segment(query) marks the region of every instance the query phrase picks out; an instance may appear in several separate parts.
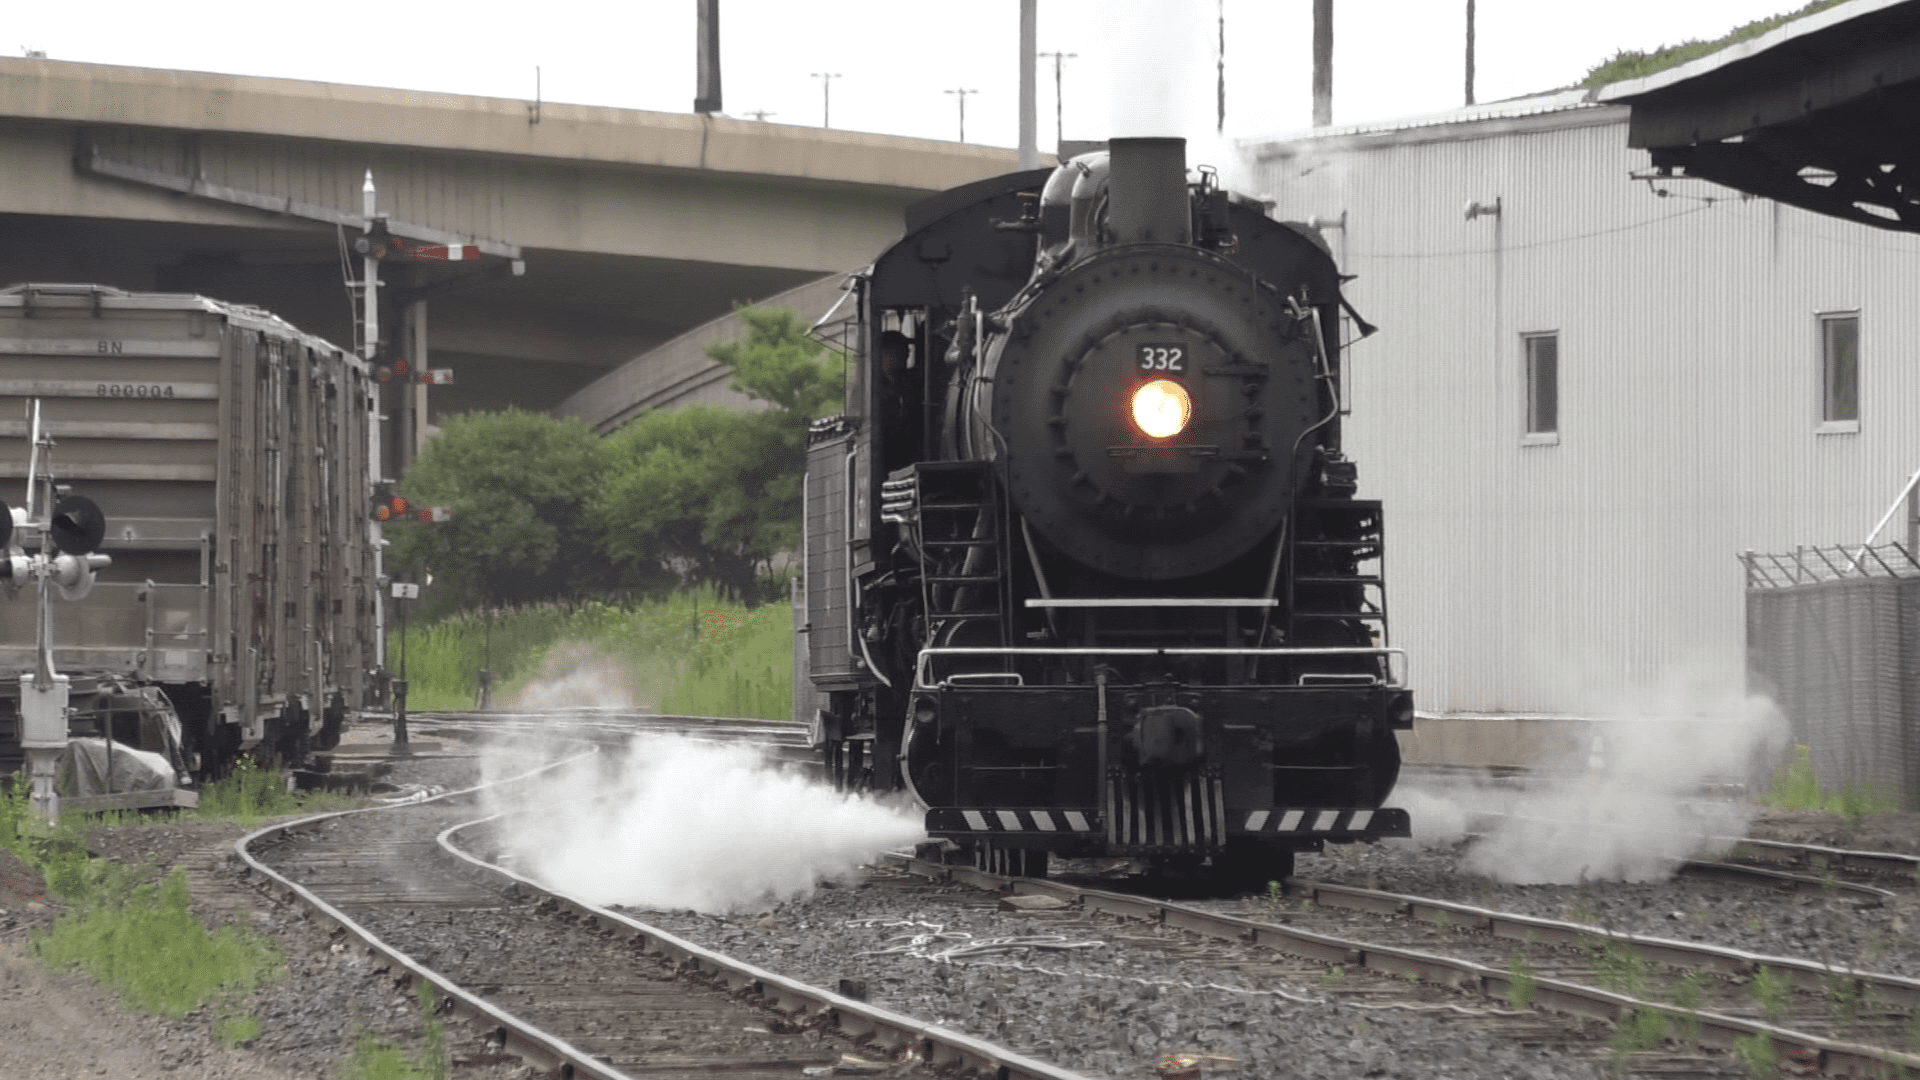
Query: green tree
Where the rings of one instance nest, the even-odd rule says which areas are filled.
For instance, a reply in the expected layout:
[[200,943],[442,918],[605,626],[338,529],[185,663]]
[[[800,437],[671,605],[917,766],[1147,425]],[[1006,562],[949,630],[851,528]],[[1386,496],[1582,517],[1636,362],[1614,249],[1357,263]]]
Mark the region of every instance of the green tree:
[[511,409],[453,416],[408,471],[398,488],[416,505],[442,505],[452,509],[452,520],[440,523],[404,523],[388,527],[390,567],[432,571],[445,608],[575,597],[613,584],[599,534],[585,513],[607,469],[604,442],[579,420]]
[[843,393],[843,361],[810,336],[806,324],[791,311],[746,309],[739,312],[749,331],[744,341],[710,346],[708,355],[734,368],[733,388],[770,405],[765,411],[747,413],[702,405],[643,414],[608,438],[609,471],[590,512],[603,534],[606,552],[631,573],[669,573],[684,579],[709,581],[750,605],[760,601],[758,578],[776,554],[798,547],[807,426],[812,419],[837,407]]

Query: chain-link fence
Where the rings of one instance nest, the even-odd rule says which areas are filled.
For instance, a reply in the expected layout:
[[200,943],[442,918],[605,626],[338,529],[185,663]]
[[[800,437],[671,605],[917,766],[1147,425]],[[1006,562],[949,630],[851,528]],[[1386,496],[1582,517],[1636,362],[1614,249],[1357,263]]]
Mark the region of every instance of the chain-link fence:
[[1920,565],[1903,545],[1881,547],[1800,549],[1778,555],[1741,554],[1747,573],[1746,613],[1748,663],[1760,688],[1771,693],[1790,721],[1795,740],[1808,746],[1816,774],[1827,791],[1858,787],[1897,796],[1908,808],[1920,808]]

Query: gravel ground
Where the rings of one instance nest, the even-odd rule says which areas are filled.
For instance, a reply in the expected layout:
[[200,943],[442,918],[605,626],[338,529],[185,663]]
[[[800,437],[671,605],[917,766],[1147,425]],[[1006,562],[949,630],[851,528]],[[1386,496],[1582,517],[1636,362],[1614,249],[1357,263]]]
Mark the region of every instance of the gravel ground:
[[[360,1032],[368,1032],[416,1047],[421,1031],[417,1006],[388,973],[296,909],[274,904],[249,887],[231,843],[253,829],[229,825],[164,823],[96,828],[88,837],[94,855],[148,869],[156,877],[180,866],[193,875],[195,913],[214,926],[238,917],[277,943],[285,958],[285,973],[243,1006],[262,1022],[262,1035],[244,1047],[227,1047],[217,1038],[215,1010],[204,1010],[176,1020],[123,1009],[112,994],[78,973],[50,972],[31,954],[30,936],[50,924],[62,909],[12,863],[0,863],[0,1077],[54,1080],[95,1076],[139,1080],[189,1075],[217,1080],[286,1080],[338,1076]],[[391,782],[402,784],[444,784],[471,776],[470,761],[399,760]],[[460,1076],[480,1080],[530,1075],[516,1065],[462,1068]],[[478,1037],[451,1029],[448,1042],[457,1050],[479,1047]]]
[[[1173,950],[1156,956],[1151,942],[1122,964],[1096,950],[992,956],[969,964],[885,951],[906,928],[880,924],[909,917],[980,937],[1051,933],[1054,923],[1043,914],[1003,913],[972,890],[931,890],[919,911],[905,912],[881,890],[842,885],[764,913],[724,919],[685,913],[638,913],[648,922],[776,971],[829,986],[848,980],[878,1004],[1012,1045],[1095,1076],[1148,1077],[1159,1054],[1180,1051],[1215,1053],[1245,1062],[1232,1076],[1463,1078],[1604,1077],[1606,1067],[1556,1049],[1552,1026],[1576,1022],[1549,1017],[1535,1046],[1493,1042],[1466,1017],[1361,1010],[1343,999],[1365,996],[1308,978],[1281,988],[1312,1003],[1205,988],[1210,981],[1246,988],[1254,977]],[[278,907],[247,887],[236,861],[220,855],[244,829],[222,826],[156,825],[96,830],[89,843],[97,854],[163,871],[177,865],[198,866],[197,906],[215,922],[238,914],[280,944],[288,972],[251,1003],[265,1030],[249,1047],[225,1048],[214,1039],[211,1015],[172,1020],[124,1012],[106,993],[77,975],[48,972],[28,955],[26,939],[60,910],[17,867],[0,860],[0,1063],[2,1077],[108,1076],[150,1080],[182,1074],[223,1079],[335,1076],[362,1030],[410,1041],[419,1037],[417,1010],[391,977],[293,909]],[[1686,880],[1649,885],[1507,886],[1460,873],[1460,850],[1385,843],[1301,858],[1301,875],[1417,893],[1668,937],[1709,940],[1761,952],[1849,963],[1920,977],[1914,889],[1885,909],[1859,909],[1843,897],[1778,895],[1733,885]],[[1757,822],[1755,835],[1884,850],[1920,851],[1920,822],[1911,814],[1850,823],[1825,815],[1789,815]],[[392,782],[455,785],[466,777],[469,761],[401,761]],[[486,1080],[526,1074],[515,1065],[463,1066],[457,1074]],[[455,1032],[456,1054],[480,1055]],[[1141,932],[1115,923],[1112,939]]]
[[[1055,935],[1060,922],[1046,913],[1000,912],[993,896],[958,886],[920,886],[914,910],[903,910],[900,894],[890,887],[847,883],[755,915],[725,918],[682,912],[635,912],[635,917],[709,947],[816,985],[862,987],[869,1002],[1001,1043],[1095,1077],[1151,1076],[1160,1055],[1185,1051],[1219,1055],[1242,1063],[1229,1076],[1494,1080],[1498,1078],[1595,1078],[1607,1075],[1605,1067],[1547,1046],[1526,1047],[1492,1039],[1470,1018],[1453,1012],[1421,1013],[1364,1010],[1337,999],[1368,996],[1367,987],[1312,975],[1286,986],[1271,985],[1230,955],[1214,960],[1193,957],[1194,949],[1142,938],[1153,932],[1136,923],[1109,922],[1099,934],[1075,926],[1072,940],[1102,942],[1099,947],[1068,950],[1036,948],[949,962],[896,950],[901,935],[931,932],[971,935],[971,940]],[[1254,990],[1282,989],[1306,1002],[1269,994],[1231,992],[1209,983]],[[1487,1007],[1478,997],[1460,996],[1456,1003],[1471,1011]]]

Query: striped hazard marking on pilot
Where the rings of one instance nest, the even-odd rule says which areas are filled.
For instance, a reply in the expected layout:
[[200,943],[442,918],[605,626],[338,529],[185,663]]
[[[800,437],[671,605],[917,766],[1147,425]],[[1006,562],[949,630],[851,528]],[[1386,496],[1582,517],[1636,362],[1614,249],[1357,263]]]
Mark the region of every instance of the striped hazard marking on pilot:
[[1364,832],[1371,823],[1376,811],[1369,809],[1347,810],[1275,809],[1249,811],[1244,827],[1245,832],[1274,832],[1278,833],[1315,832]]
[[1003,832],[1091,832],[1094,827],[1089,813],[1077,810],[1022,809],[997,810],[964,809],[959,813],[968,830]]

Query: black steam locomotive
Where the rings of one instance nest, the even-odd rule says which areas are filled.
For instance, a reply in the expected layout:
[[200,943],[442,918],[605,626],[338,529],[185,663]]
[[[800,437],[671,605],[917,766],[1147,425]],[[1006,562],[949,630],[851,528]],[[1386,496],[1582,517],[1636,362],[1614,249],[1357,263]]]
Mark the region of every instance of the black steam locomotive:
[[846,415],[816,423],[809,445],[802,703],[833,778],[845,788],[904,789],[927,806],[927,828],[998,872],[1044,874],[1048,854],[1135,857],[1252,886],[1290,872],[1296,850],[1409,833],[1406,812],[1382,807],[1400,768],[1395,729],[1410,727],[1414,712],[1399,653],[1386,647],[1381,506],[1356,498],[1356,467],[1340,453],[1342,312],[1370,331],[1345,304],[1335,263],[1314,230],[1270,220],[1259,203],[1223,191],[1209,169],[1189,183],[1183,139],[1113,139],[1108,151],[951,190],[908,209],[906,235],[853,283],[859,305]]

